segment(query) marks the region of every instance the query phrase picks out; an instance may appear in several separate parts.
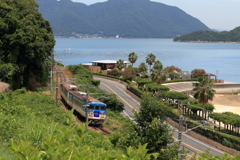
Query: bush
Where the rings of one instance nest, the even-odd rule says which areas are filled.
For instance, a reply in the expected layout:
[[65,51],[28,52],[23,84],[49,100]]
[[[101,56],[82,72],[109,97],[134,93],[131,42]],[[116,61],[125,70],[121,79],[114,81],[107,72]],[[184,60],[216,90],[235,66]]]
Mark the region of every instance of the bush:
[[127,80],[131,80],[135,78],[136,78],[136,72],[132,69],[126,68],[122,73],[122,77]]
[[92,84],[95,86],[99,86],[100,82],[100,80],[92,80]]
[[109,71],[106,73],[109,75],[115,76],[119,76],[119,70],[117,69],[113,69]]
[[177,79],[163,82],[165,83],[169,83],[182,82],[196,81],[198,81],[198,79],[196,78],[192,79]]
[[113,94],[109,96],[104,98],[100,98],[99,100],[104,103],[107,104],[107,108],[113,111],[121,113],[119,112],[122,112],[124,109],[124,105],[121,101],[116,98],[116,95]]
[[164,92],[161,94],[165,97],[172,99],[177,99],[181,100],[188,99],[188,96],[180,92],[174,91],[166,91],[168,92]]
[[15,95],[24,94],[27,92],[26,88],[24,88],[20,89],[15,90],[14,94],[15,92]]

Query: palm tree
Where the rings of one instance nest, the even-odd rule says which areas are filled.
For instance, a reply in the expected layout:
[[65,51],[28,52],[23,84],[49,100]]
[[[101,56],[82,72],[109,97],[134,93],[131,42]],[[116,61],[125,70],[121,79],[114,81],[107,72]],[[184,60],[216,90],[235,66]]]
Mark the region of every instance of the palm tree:
[[116,64],[116,69],[117,67],[120,71],[121,70],[125,67],[124,60],[119,59]]
[[199,79],[198,77],[198,81],[197,83],[193,83],[193,91],[195,91],[194,96],[194,98],[198,100],[198,102],[202,104],[202,115],[203,121],[205,118],[205,114],[204,116],[205,112],[204,105],[208,103],[210,99],[212,102],[215,93],[217,92],[213,89],[214,84],[212,80],[207,77],[200,77]]
[[138,57],[136,53],[135,52],[131,52],[128,56],[128,60],[132,63],[132,67],[133,67],[133,63],[135,63]]
[[147,71],[147,67],[145,63],[143,61],[141,64],[140,62],[139,69],[142,73],[143,72]]
[[148,63],[150,67],[150,72],[151,70],[151,65],[155,62],[156,56],[151,53],[147,55],[149,56],[146,57],[146,63]]
[[166,80],[168,72],[167,73],[167,69],[163,69],[163,67],[162,63],[158,60],[157,60],[154,65],[152,70],[150,71],[152,72],[151,77],[152,81],[158,83],[156,84],[161,84],[162,82]]

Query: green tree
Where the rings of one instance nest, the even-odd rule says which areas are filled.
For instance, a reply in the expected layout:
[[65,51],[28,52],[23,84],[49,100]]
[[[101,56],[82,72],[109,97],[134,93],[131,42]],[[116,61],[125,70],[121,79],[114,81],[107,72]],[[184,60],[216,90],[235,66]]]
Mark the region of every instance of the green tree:
[[205,70],[203,69],[195,69],[191,71],[192,77],[192,78],[196,78],[201,77],[205,74],[206,74]]
[[1,66],[7,64],[8,64],[10,71],[3,78],[6,82],[10,83],[13,89],[20,88],[24,86],[31,89],[32,87],[29,81],[34,79],[38,82],[46,83],[48,80],[48,72],[44,62],[51,53],[55,43],[54,37],[49,22],[44,20],[40,12],[39,14],[37,7],[39,6],[32,0],[23,0],[19,1],[13,0],[0,0],[0,58],[2,61]]
[[156,61],[154,65],[152,70],[151,70],[152,72],[151,77],[152,81],[158,83],[156,84],[161,84],[162,82],[166,80],[168,73],[166,69],[163,69],[163,67],[162,63],[158,60],[159,61]]
[[147,71],[147,67],[145,63],[143,61],[141,64],[140,62],[139,69],[141,72],[146,72]]
[[146,58],[146,64],[147,62],[150,67],[150,72],[151,70],[151,65],[155,62],[156,56],[153,54],[152,53],[148,54],[148,56]]
[[[170,113],[170,109],[164,105],[162,101],[158,101],[156,97],[151,94],[147,93],[142,96],[142,100],[140,102],[140,112],[135,114],[135,120],[136,124],[134,128],[135,132],[137,133],[137,137],[131,137],[134,138],[140,138],[138,139],[141,145],[142,144],[148,143],[147,149],[149,149],[149,153],[152,153],[157,152],[161,155],[157,158],[159,159],[164,159],[162,160],[170,159],[168,160],[173,159],[177,156],[178,150],[178,146],[174,144],[173,143],[172,134],[171,130],[169,126],[166,122],[166,116],[167,118],[169,111]],[[173,144],[173,145],[169,147],[169,144]]]
[[138,57],[136,53],[135,52],[131,52],[128,56],[128,60],[132,63],[132,67],[133,67],[133,63],[135,63],[136,62]]
[[124,60],[120,59],[119,59],[116,64],[116,67],[120,70],[121,70],[125,67]]
[[198,77],[198,81],[197,83],[193,83],[193,88],[194,86],[193,91],[195,92],[194,94],[194,98],[198,100],[202,105],[202,110],[203,108],[202,115],[203,119],[205,119],[204,113],[205,115],[205,110],[204,105],[208,103],[210,101],[208,100],[213,100],[213,98],[216,92],[213,88],[214,86],[214,84],[211,79],[210,79],[206,77],[200,77],[199,79]]
[[170,76],[171,80],[176,79],[180,79],[180,74],[175,72],[169,72],[169,78]]

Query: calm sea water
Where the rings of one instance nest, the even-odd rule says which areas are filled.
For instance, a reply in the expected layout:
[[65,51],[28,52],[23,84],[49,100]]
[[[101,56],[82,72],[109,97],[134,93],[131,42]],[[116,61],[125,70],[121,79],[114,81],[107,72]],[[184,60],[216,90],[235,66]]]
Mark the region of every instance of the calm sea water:
[[[179,68],[183,71],[188,71],[190,72],[194,69],[204,69],[208,73],[218,74],[218,78],[228,82],[240,82],[240,43],[178,43],[172,42],[172,39],[82,39],[60,38],[56,38],[55,55],[56,60],[61,62],[66,65],[85,63],[89,63],[89,61],[102,60],[117,60],[122,59],[128,61],[128,55],[131,51],[137,53],[138,59],[136,63],[134,63],[134,67],[137,67],[141,62],[145,62],[146,56],[150,53],[156,54],[156,60],[160,60],[165,67],[173,65]],[[71,51],[66,51],[69,47]]]

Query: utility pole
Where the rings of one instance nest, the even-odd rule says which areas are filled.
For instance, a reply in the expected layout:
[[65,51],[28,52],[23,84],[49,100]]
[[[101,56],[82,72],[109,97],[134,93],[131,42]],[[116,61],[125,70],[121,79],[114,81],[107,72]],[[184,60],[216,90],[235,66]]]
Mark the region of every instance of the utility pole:
[[[86,107],[86,123],[88,123],[88,85],[86,85],[86,104],[87,102]],[[86,124],[86,129],[88,129],[88,124]]]
[[50,91],[52,95],[53,89],[53,85],[52,87],[53,79],[53,73],[54,59],[54,54],[52,50],[51,55],[52,61],[51,62],[51,66],[50,79]]
[[[182,112],[182,107],[180,106],[180,102],[178,99],[178,105],[179,117],[179,121],[178,136],[179,147],[180,151],[182,147],[182,127],[183,123]],[[181,159],[182,159],[182,156],[180,152],[178,154],[178,158]]]
[[58,105],[58,72],[56,67],[55,66],[56,79],[56,105]]

